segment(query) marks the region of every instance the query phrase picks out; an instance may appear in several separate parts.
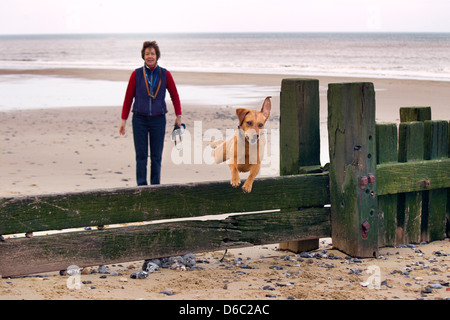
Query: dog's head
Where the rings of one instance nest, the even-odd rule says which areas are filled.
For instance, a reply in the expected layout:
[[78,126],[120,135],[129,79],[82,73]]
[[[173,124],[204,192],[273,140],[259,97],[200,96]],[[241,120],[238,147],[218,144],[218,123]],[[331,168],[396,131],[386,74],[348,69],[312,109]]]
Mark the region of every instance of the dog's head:
[[237,108],[236,112],[239,119],[239,129],[243,131],[246,139],[248,142],[253,144],[257,142],[259,138],[260,134],[260,130],[264,129],[265,123],[269,117],[271,108],[271,103],[270,98],[272,97],[267,97],[264,102],[260,111],[256,111],[248,109],[242,108]]

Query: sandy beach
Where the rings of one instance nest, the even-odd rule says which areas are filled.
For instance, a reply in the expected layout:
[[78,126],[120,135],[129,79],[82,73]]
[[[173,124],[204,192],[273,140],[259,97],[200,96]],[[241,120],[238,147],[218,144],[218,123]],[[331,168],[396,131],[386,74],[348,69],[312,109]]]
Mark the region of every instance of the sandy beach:
[[[361,300],[366,299],[384,300],[401,299],[450,299],[449,283],[450,279],[450,239],[406,248],[381,248],[380,258],[355,261],[332,247],[331,239],[322,239],[320,249],[314,251],[318,256],[305,257],[278,249],[278,244],[230,250],[225,258],[223,251],[196,254],[199,268],[189,271],[183,270],[161,269],[152,273],[145,279],[131,279],[130,275],[141,270],[143,261],[107,266],[109,273],[99,274],[98,267],[87,268],[81,279],[86,282],[81,289],[67,289],[68,275],[59,275],[59,271],[31,277],[7,278],[0,279],[0,299],[193,299],[197,300],[220,299],[318,299],[322,300],[351,299]],[[131,119],[127,123],[126,136],[118,136],[122,101],[108,107],[75,107],[0,112],[0,158],[2,169],[0,173],[0,197],[6,197],[23,195],[135,186],[135,166]],[[177,85],[213,86],[224,85],[280,86],[282,78],[314,78],[320,81],[322,128],[326,128],[328,83],[366,81],[373,82],[376,90],[377,122],[399,122],[399,108],[407,106],[432,106],[432,120],[450,120],[450,82],[416,80],[316,77],[298,75],[193,73],[172,72]],[[211,165],[204,163],[174,164],[172,160],[173,142],[169,140],[175,118],[172,106],[169,102],[162,170],[162,184],[225,180],[229,180],[229,169],[224,165]],[[192,102],[184,102],[181,95],[183,121],[191,130],[201,122],[201,132],[211,129],[232,129],[236,127],[235,107],[197,105]],[[128,81],[130,72],[125,70],[87,69],[44,69],[40,70],[0,70],[0,75],[45,75],[57,77],[115,81]],[[279,128],[279,96],[273,96],[271,117],[265,127],[269,130]],[[364,284],[370,276],[367,271],[370,266],[376,266],[381,272],[381,288],[371,288]],[[266,96],[262,95],[259,103],[243,106],[259,109]],[[278,175],[278,171],[267,170],[265,175]],[[322,130],[321,136],[326,139],[327,133]],[[322,145],[322,151],[326,152],[327,145]],[[251,268],[242,268],[245,263]]]

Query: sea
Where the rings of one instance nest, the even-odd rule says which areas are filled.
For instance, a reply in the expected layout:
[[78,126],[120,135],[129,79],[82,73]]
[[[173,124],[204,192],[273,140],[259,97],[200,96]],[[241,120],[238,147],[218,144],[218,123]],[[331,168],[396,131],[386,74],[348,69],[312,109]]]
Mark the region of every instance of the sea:
[[[143,64],[140,54],[143,41],[156,39],[161,49],[159,64],[172,71],[199,72],[217,72],[296,75],[307,76],[335,76],[432,80],[450,81],[450,33],[230,33],[162,34],[56,34],[34,35],[0,35],[0,69],[92,68],[133,70]],[[121,105],[127,82],[92,80],[46,76],[0,75],[0,110],[82,106],[100,106]],[[196,103],[222,105],[228,97],[235,97],[232,103],[236,105],[249,99],[246,95],[259,96],[259,92],[278,92],[279,88],[266,88],[239,86],[205,86],[196,88],[180,86],[180,97],[186,101],[201,96],[206,98]],[[213,96],[224,99],[212,101]]]

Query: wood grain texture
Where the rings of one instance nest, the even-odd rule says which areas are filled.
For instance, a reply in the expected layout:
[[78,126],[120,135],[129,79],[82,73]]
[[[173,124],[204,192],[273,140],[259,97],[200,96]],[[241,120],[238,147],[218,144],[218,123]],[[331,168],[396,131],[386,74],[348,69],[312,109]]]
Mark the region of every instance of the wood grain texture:
[[166,185],[130,188],[110,189],[71,193],[32,196],[8,198],[0,198],[0,235],[45,230],[51,230],[132,222],[191,217],[229,213],[305,207],[316,207],[329,204],[328,174],[313,174],[257,179],[254,184],[254,191],[249,194],[244,194],[242,190],[231,187],[229,181],[197,183],[178,185]]
[[232,216],[222,220],[194,221],[187,221],[108,229],[100,231],[86,231],[60,234],[30,238],[10,239],[4,242],[0,242],[0,275],[4,277],[9,276],[31,274],[52,271],[64,270],[71,265],[82,267],[103,264],[107,264],[170,256],[207,251],[272,243],[304,238],[328,237],[331,235],[330,208],[311,208],[309,209],[257,214]]

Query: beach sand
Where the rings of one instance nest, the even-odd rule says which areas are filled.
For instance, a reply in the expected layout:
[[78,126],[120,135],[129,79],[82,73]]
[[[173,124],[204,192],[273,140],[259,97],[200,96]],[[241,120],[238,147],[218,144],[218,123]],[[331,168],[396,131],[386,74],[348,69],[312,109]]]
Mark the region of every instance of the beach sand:
[[[82,281],[92,281],[79,289],[68,289],[66,283],[68,276],[60,276],[57,271],[34,277],[23,277],[11,279],[0,279],[0,299],[288,299],[436,299],[449,298],[448,283],[450,279],[450,243],[448,239],[411,248],[382,248],[382,259],[365,259],[361,262],[341,259],[302,258],[297,254],[277,250],[278,244],[230,250],[224,262],[218,262],[225,252],[197,253],[197,259],[210,261],[200,265],[202,269],[189,271],[162,269],[141,280],[130,279],[130,274],[140,270],[143,261],[129,262],[107,267],[122,275],[101,277],[99,273],[82,274]],[[135,166],[131,119],[127,123],[126,136],[118,136],[122,101],[118,101],[116,106],[7,111],[0,113],[0,155],[2,167],[0,174],[0,197],[135,186]],[[406,106],[432,106],[432,120],[450,120],[450,82],[412,80],[308,77],[320,80],[321,126],[326,129],[327,105],[326,95],[328,83],[341,82],[370,81],[376,86],[377,122],[399,122],[399,108]],[[165,149],[163,155],[162,184],[228,180],[230,175],[227,165],[192,164],[175,165],[171,159],[173,145],[170,136],[175,118],[171,104],[168,108]],[[231,74],[172,72],[177,85],[239,85],[280,86],[282,78],[306,78],[297,75]],[[229,106],[213,107],[182,102],[183,121],[191,130],[201,122],[201,132],[211,129],[236,129],[235,109]],[[1,70],[0,74],[46,75],[97,80],[127,81],[131,72],[118,70],[68,69],[47,69],[43,70]],[[381,269],[381,280],[385,282],[379,290],[360,285],[369,278],[368,269],[373,264]],[[271,119],[266,125],[267,130],[279,129],[279,96],[273,96]],[[316,253],[325,249],[336,256],[345,257],[344,253],[334,250],[329,239],[321,239],[322,246]],[[432,289],[432,293],[420,293],[431,283],[444,283],[443,289]],[[258,269],[243,269],[231,259],[242,258],[243,262]],[[261,95],[261,102],[248,107],[259,109],[265,97]],[[159,293],[165,290],[173,292],[171,296]],[[279,175],[273,169],[266,175]],[[99,267],[91,267],[87,271],[96,271]],[[277,264],[284,269],[270,268]],[[328,146],[322,145],[322,151],[326,152]],[[275,290],[263,290],[268,285]],[[322,130],[321,136],[326,137],[327,133]],[[287,254],[290,260],[282,259]]]

